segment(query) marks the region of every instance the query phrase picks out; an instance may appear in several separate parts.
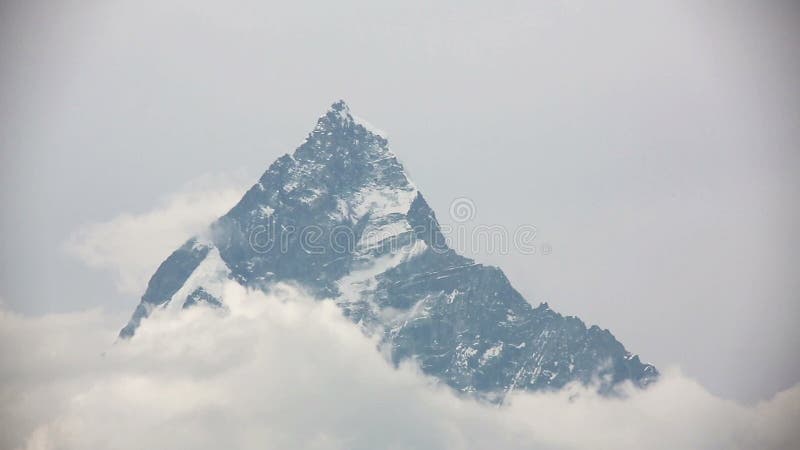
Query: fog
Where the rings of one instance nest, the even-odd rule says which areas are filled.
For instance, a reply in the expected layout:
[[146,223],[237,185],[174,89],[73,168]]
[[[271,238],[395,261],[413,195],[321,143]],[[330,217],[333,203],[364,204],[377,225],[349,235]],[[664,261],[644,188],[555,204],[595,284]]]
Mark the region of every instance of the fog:
[[133,340],[115,342],[115,329],[108,326],[121,318],[93,311],[26,318],[4,310],[0,315],[0,345],[7,363],[0,374],[0,447],[33,449],[252,448],[365,449],[531,449],[787,449],[800,438],[796,424],[800,416],[800,385],[752,407],[744,407],[716,397],[678,371],[667,369],[663,379],[645,391],[630,387],[623,398],[600,397],[589,388],[571,386],[558,393],[515,393],[502,408],[460,397],[421,374],[412,363],[394,370],[378,350],[376,341],[365,336],[331,301],[316,301],[294,286],[279,285],[268,295],[250,292],[232,281],[225,287],[226,311],[201,306],[186,310],[158,310],[144,323]]

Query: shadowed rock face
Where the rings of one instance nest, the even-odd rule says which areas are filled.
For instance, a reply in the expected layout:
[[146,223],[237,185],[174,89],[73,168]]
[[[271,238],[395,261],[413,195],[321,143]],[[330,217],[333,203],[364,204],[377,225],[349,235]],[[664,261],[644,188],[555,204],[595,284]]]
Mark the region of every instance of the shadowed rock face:
[[391,350],[394,363],[414,357],[425,371],[456,389],[493,397],[517,389],[533,390],[559,388],[572,381],[599,382],[600,390],[609,393],[618,382],[629,380],[642,387],[658,377],[656,369],[633,356],[610,333],[595,326],[588,328],[578,318],[561,316],[544,304],[534,308],[514,289],[500,269],[475,263],[447,248],[434,213],[388,147],[388,141],[368,125],[353,117],[344,101],[338,101],[321,117],[304,143],[292,154],[278,158],[228,213],[209,226],[208,232],[188,241],[165,260],[153,276],[139,306],[119,336],[129,338],[154,308],[184,308],[201,303],[224,308],[221,284],[230,279],[255,289],[267,290],[278,281],[299,283],[319,298],[333,298],[349,318],[362,325],[367,333],[379,333]]

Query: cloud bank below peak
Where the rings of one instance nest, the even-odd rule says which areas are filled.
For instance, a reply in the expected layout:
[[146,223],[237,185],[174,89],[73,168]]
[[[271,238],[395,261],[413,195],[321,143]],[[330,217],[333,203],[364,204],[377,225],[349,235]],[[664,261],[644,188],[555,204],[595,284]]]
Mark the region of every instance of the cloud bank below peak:
[[0,447],[31,450],[101,448],[266,448],[357,449],[392,448],[437,449],[483,449],[490,448],[629,449],[786,449],[800,439],[796,424],[800,416],[800,385],[755,406],[745,406],[715,397],[676,370],[667,370],[661,381],[646,390],[631,390],[625,399],[603,398],[577,385],[557,393],[519,393],[501,408],[459,397],[425,377],[412,364],[393,369],[376,349],[376,343],[345,318],[331,301],[315,301],[294,287],[279,285],[270,295],[248,291],[234,283],[226,284],[227,311],[198,307],[185,311],[160,311],[144,324],[134,340],[113,343],[118,320],[96,311],[26,318],[6,311],[0,312],[0,345],[6,360],[1,378]]

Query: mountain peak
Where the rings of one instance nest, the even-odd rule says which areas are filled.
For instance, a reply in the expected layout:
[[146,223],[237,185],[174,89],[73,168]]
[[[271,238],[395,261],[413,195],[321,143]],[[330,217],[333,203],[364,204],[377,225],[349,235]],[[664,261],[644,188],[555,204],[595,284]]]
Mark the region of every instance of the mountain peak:
[[332,299],[347,316],[389,347],[393,364],[412,357],[425,373],[435,376],[459,391],[503,395],[511,391],[561,388],[574,380],[586,384],[603,379],[600,390],[608,393],[618,382],[629,380],[642,387],[658,377],[657,369],[632,357],[610,333],[586,325],[576,317],[562,317],[545,303],[535,308],[516,291],[500,269],[479,264],[448,247],[434,213],[390,150],[386,137],[352,114],[347,104],[342,99],[332,104],[294,154],[279,158],[230,211],[210,225],[208,242],[193,237],[160,264],[128,325],[120,333],[121,338],[131,337],[142,320],[157,308],[179,308],[202,304],[225,308],[224,283],[230,280],[251,288],[267,291],[277,282],[299,283],[315,297]]
[[314,131],[326,133],[336,131],[348,130],[354,127],[355,121],[347,104],[343,100],[339,100],[334,102],[323,115],[319,117]]
[[350,111],[349,107],[343,99],[340,99],[332,104],[329,109],[329,111],[333,111],[341,113],[348,115],[350,115]]
[[352,131],[356,134],[369,134],[377,138],[386,140],[386,133],[363,119],[352,114],[350,108],[345,101],[340,99],[332,104],[323,115],[319,117],[315,128],[312,134],[330,134],[333,132]]

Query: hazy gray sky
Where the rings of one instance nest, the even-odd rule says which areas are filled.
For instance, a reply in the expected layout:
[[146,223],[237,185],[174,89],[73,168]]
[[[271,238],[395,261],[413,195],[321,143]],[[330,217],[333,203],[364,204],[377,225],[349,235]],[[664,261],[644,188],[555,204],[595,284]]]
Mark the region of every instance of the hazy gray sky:
[[[7,308],[32,315],[101,306],[112,311],[132,311],[142,290],[120,289],[120,275],[92,268],[68,251],[71,238],[97,224],[140,224],[126,229],[143,234],[127,246],[158,253],[159,210],[191,210],[203,201],[190,197],[193,187],[223,205],[242,183],[251,182],[277,157],[296,148],[331,101],[344,97],[355,113],[388,132],[391,145],[444,223],[453,198],[470,197],[478,208],[475,224],[536,225],[540,241],[552,246],[552,255],[475,255],[480,261],[501,266],[530,302],[548,301],[554,309],[610,329],[629,349],[658,366],[678,365],[716,394],[743,400],[763,399],[799,381],[800,247],[800,176],[800,13],[790,2],[594,2],[573,1],[455,2],[288,2],[132,1],[6,1],[0,8],[0,122],[2,216],[0,297]],[[183,222],[168,231],[181,237]]]

